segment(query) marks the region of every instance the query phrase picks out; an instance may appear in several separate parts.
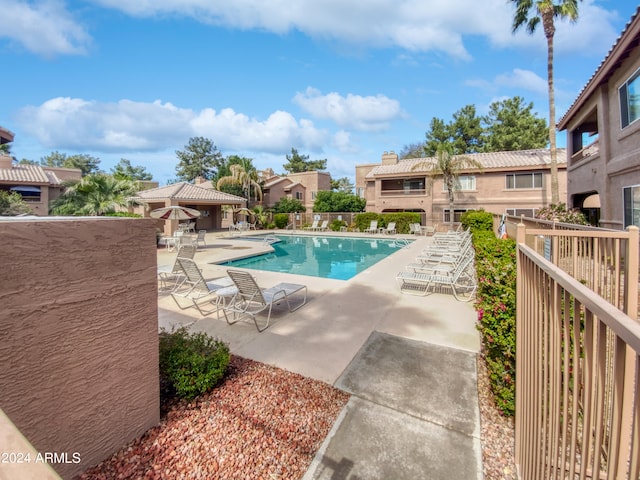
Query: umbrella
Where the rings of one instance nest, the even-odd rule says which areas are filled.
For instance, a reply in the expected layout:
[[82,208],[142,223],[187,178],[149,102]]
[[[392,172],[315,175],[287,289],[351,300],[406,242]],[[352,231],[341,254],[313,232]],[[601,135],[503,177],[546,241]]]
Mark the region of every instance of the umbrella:
[[200,216],[200,212],[197,210],[181,206],[170,206],[156,209],[150,212],[150,216],[153,218],[168,220],[187,220],[196,218]]
[[251,210],[245,207],[241,207],[243,208],[235,209],[234,212],[235,214],[246,215],[254,216],[252,215],[256,214]]

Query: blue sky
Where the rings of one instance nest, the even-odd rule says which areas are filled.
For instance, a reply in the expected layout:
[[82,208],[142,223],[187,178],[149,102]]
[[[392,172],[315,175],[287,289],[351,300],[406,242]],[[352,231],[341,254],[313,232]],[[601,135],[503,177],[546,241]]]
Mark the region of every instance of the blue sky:
[[[332,178],[354,177],[356,164],[379,162],[383,151],[400,151],[406,145],[421,142],[433,116],[447,121],[462,107],[472,103],[483,116],[492,102],[517,95],[532,103],[538,115],[547,118],[546,73],[546,45],[541,29],[533,35],[511,32],[513,8],[509,0],[328,0],[216,1],[198,0],[134,0],[38,1],[0,0],[0,90],[2,94],[0,125],[17,134],[11,150],[14,157],[38,160],[52,152],[89,154],[101,159],[100,167],[108,172],[122,157],[147,168],[162,185],[176,176],[176,150],[183,150],[191,137],[209,137],[225,157],[235,154],[252,158],[257,169],[271,167],[279,174],[292,147],[313,159],[326,159]],[[605,56],[637,8],[637,2],[628,0],[585,0],[579,3],[580,18],[576,24],[558,23],[555,39],[556,98],[558,119],[566,111]]]

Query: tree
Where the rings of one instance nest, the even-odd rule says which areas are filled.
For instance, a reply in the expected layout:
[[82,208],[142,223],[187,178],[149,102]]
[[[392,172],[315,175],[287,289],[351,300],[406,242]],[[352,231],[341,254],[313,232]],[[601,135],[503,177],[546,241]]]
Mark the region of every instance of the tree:
[[152,174],[148,172],[144,166],[132,166],[130,160],[122,158],[111,170],[112,176],[119,180],[149,181],[153,178]]
[[574,23],[578,17],[578,0],[560,0],[559,4],[551,0],[511,0],[515,5],[516,9],[512,29],[514,33],[524,25],[529,34],[534,33],[538,25],[542,22],[545,37],[547,44],[547,67],[549,111],[549,129],[551,184],[551,204],[559,204],[559,198],[556,137],[555,104],[555,99],[553,69],[553,57],[554,53],[553,40],[555,32],[555,26],[554,22],[556,18],[563,19],[567,18]]
[[366,204],[366,200],[350,193],[327,191],[319,191],[316,195],[313,208],[313,212],[360,212],[364,211]]
[[523,150],[546,147],[548,140],[548,128],[545,120],[537,117],[532,113],[533,103],[525,105],[522,97],[517,96],[510,99],[493,102],[490,106],[489,114],[482,119],[485,126],[485,141],[483,149],[486,152]]
[[298,200],[287,197],[283,197],[274,205],[273,209],[275,213],[294,213],[303,212],[306,210],[303,204]]
[[222,154],[220,153],[212,140],[202,137],[192,137],[183,151],[176,151],[179,162],[176,168],[177,176],[180,181],[192,182],[196,177],[202,177],[210,181],[214,176],[222,161]]
[[224,185],[236,185],[241,187],[242,191],[246,198],[250,199],[252,190],[253,188],[254,199],[262,201],[262,191],[258,182],[252,178],[250,172],[249,174],[241,164],[234,164],[230,166],[231,175],[223,177],[218,179],[216,186],[219,191]]
[[346,193],[353,193],[354,186],[351,182],[348,177],[343,177],[336,180],[331,179],[331,189],[335,191]]
[[300,155],[296,149],[292,147],[291,151],[291,155],[286,155],[287,163],[282,166],[289,173],[297,173],[322,170],[326,169],[327,159],[310,161],[308,155]]
[[437,118],[432,118],[429,130],[425,133],[426,141],[424,145],[424,152],[426,156],[431,157],[435,155],[439,149],[444,148],[453,154],[458,155],[470,153],[476,153],[482,151],[484,140],[482,122],[482,118],[476,115],[476,109],[474,105],[467,105],[453,114],[453,118],[451,122],[447,124],[441,119]]
[[66,189],[59,198],[53,201],[50,206],[50,213],[54,215],[76,215],[99,216],[115,212],[120,207],[128,207],[138,203],[133,198],[137,193],[137,183],[130,180],[120,180],[103,173],[85,175],[80,181],[66,183]]
[[399,159],[416,158],[420,158],[424,155],[424,151],[425,143],[418,142],[411,144],[405,145],[398,154]]
[[19,193],[11,191],[0,190],[0,216],[14,216],[34,213],[31,208],[25,203],[23,198]]
[[413,166],[412,170],[417,170],[426,169],[430,184],[432,184],[435,177],[442,176],[448,195],[450,216],[448,221],[453,222],[453,218],[455,194],[460,188],[458,180],[461,171],[468,169],[476,169],[481,170],[482,166],[477,160],[461,155],[453,155],[444,146],[437,151],[435,160],[429,160],[418,163]]
[[40,164],[45,166],[80,169],[83,176],[100,172],[99,167],[100,159],[87,154],[68,155],[66,154],[55,151],[47,156],[41,158]]

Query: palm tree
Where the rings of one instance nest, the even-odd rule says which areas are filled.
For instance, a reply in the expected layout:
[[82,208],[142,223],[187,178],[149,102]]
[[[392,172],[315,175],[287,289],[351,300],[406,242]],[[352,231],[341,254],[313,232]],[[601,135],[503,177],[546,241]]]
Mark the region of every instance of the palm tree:
[[513,33],[523,26],[532,35],[541,21],[542,23],[547,43],[547,49],[548,61],[547,65],[549,108],[549,131],[551,163],[551,204],[559,204],[559,197],[557,159],[556,138],[555,104],[553,70],[553,41],[555,30],[554,20],[558,18],[563,19],[567,18],[574,23],[578,17],[578,0],[561,0],[557,3],[552,0],[511,0],[516,6],[513,24]]
[[133,197],[138,193],[138,183],[130,180],[117,179],[110,175],[102,174],[89,174],[76,181],[67,184],[67,188],[60,197],[51,203],[50,210],[52,215],[77,215],[100,216],[115,212],[118,207],[126,207],[139,204]]
[[229,166],[232,175],[219,178],[216,184],[216,188],[220,191],[221,186],[228,185],[236,185],[240,186],[247,196],[249,200],[251,196],[251,191],[253,187],[254,199],[262,201],[262,191],[259,183],[255,180],[252,174],[256,171],[248,172],[241,164],[234,164]]
[[449,203],[449,222],[454,222],[454,210],[455,192],[459,190],[460,186],[458,180],[461,171],[468,169],[475,169],[482,170],[482,164],[473,158],[461,155],[453,155],[446,149],[441,147],[437,151],[436,156],[434,160],[429,159],[418,163],[413,166],[412,170],[426,169],[430,185],[432,184],[435,177],[442,176],[444,184],[447,190]]

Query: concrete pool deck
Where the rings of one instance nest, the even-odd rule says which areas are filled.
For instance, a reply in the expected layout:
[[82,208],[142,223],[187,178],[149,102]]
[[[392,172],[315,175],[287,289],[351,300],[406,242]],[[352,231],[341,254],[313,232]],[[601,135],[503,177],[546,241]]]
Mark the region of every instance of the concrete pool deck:
[[[480,338],[475,326],[476,314],[472,303],[457,302],[452,295],[432,294],[425,296],[402,295],[394,277],[431,242],[431,237],[396,236],[415,241],[347,281],[252,270],[260,286],[268,287],[280,282],[300,283],[308,287],[308,304],[294,312],[273,309],[270,328],[259,334],[251,321],[229,325],[215,314],[203,317],[193,308],[180,310],[168,293],[160,292],[158,302],[160,327],[170,328],[174,325],[190,325],[193,330],[205,332],[228,343],[233,354],[272,365],[332,384],[349,392],[352,397],[305,478],[482,478],[475,358],[480,349]],[[207,234],[207,247],[198,249],[194,259],[207,279],[225,276],[227,268],[211,263],[268,251],[268,245],[229,237],[222,234]],[[158,249],[158,265],[172,265],[176,253]],[[366,235],[329,232],[297,232],[302,235]]]

